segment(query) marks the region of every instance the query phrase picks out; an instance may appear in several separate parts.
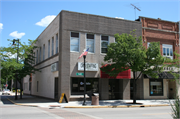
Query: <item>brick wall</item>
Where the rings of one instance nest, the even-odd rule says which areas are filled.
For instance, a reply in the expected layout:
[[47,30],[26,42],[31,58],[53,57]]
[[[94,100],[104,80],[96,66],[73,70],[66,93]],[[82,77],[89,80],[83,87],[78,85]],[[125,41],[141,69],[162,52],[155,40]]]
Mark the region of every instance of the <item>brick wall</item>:
[[161,19],[156,19],[146,18],[142,17],[141,19],[142,25],[142,36],[144,44],[144,46],[148,47],[147,46],[147,42],[160,42],[161,54],[162,52],[162,44],[168,44],[173,45],[173,52],[176,51],[179,53],[179,45],[178,47],[179,41],[179,33],[178,35],[179,30],[178,23],[174,22],[159,20]]

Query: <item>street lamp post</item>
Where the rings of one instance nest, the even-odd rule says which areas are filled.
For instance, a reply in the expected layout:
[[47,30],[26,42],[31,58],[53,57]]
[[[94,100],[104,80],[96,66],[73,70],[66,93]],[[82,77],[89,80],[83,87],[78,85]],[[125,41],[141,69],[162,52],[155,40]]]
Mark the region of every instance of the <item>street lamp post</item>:
[[[18,62],[18,58],[19,46],[19,39],[15,40],[14,38],[13,40],[13,45],[15,45],[15,41],[17,41],[18,44],[16,45],[18,46],[17,49],[17,64]],[[15,100],[17,100],[17,86],[18,74],[18,70],[16,73],[16,89]]]
[[85,63],[86,55],[83,55],[84,61],[84,101],[82,105],[86,105],[86,79],[85,72],[86,74],[85,68],[86,70],[85,66],[86,67]]
[[78,59],[80,59],[83,55],[84,61],[84,101],[82,105],[86,105],[86,79],[85,72],[86,74],[86,70],[85,66],[86,68],[85,62],[86,56],[88,52],[89,48],[86,49],[88,50],[84,49],[84,52],[80,55]]

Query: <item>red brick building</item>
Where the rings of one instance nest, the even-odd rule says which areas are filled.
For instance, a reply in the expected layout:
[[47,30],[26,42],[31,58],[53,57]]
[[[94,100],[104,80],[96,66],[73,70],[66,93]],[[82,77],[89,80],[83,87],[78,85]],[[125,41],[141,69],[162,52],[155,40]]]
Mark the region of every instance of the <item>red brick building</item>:
[[[144,17],[139,17],[139,19],[138,19],[142,24],[142,38],[144,46],[147,48],[149,43],[152,42],[160,42],[160,44],[161,54],[165,57],[167,57],[173,59],[175,58],[175,55],[173,54],[175,51],[179,53],[180,53],[179,48],[179,22],[174,22],[162,20],[160,18],[156,19]],[[138,81],[140,85],[138,90],[139,90],[138,98],[143,99],[162,99],[173,98],[176,88],[175,90],[176,85],[175,82],[170,81],[170,77],[167,76],[166,78],[159,77],[159,79],[153,79],[149,77],[145,77]],[[167,70],[171,70],[168,67],[164,69],[165,73]],[[173,69],[175,73],[178,70]]]
[[[160,46],[162,55],[163,55],[163,44],[173,45],[173,52],[176,51],[179,53],[179,27],[178,29],[179,23],[177,22],[172,22],[159,19],[161,18],[155,19],[143,17],[140,17],[140,19],[142,23],[142,38],[144,42],[144,45],[147,47],[148,42],[160,42]],[[173,58],[175,58],[174,55]],[[167,54],[166,55],[167,57]]]

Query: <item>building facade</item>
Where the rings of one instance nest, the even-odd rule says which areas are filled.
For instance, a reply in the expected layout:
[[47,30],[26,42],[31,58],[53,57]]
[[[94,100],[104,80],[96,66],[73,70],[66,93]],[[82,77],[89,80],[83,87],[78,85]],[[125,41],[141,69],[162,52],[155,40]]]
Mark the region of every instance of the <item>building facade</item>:
[[89,48],[88,54],[86,58],[87,65],[86,74],[86,78],[87,92],[91,92],[99,94],[100,99],[130,99],[130,80],[132,76],[131,71],[125,72],[126,77],[118,77],[115,79],[109,79],[101,77],[100,72],[100,68],[104,62],[103,59],[106,54],[107,50],[107,45],[110,43],[115,42],[114,34],[130,33],[132,30],[136,29],[136,34],[141,37],[142,33],[142,27],[140,21],[133,21],[113,18],[95,15],[86,14],[67,11],[61,11],[51,23],[39,36],[36,45],[40,47],[34,51],[36,57],[35,62],[36,62],[35,67],[41,70],[41,72],[37,72],[31,76],[33,77],[28,76],[24,78],[24,93],[55,99],[59,99],[62,93],[65,93],[68,100],[72,100],[78,98],[82,98],[84,90],[83,71],[83,58],[78,59],[84,49]]
[[[69,101],[83,99],[84,89],[83,62],[83,58],[78,59],[84,49],[90,48],[88,54],[86,57],[86,81],[87,93],[98,93],[100,99],[131,99],[133,96],[131,79],[133,78],[131,70],[119,73],[117,77],[113,79],[109,78],[99,70],[105,62],[103,61],[107,51],[107,44],[115,42],[114,34],[131,33],[129,32],[135,29],[137,36],[142,36],[144,44],[147,48],[149,42],[160,41],[162,55],[172,58],[176,58],[170,54],[174,51],[180,48],[175,44],[179,44],[178,23],[165,21],[159,19],[155,19],[140,17],[139,20],[135,21],[113,18],[95,15],[73,12],[62,10],[56,17],[38,37],[36,44],[39,48],[34,51],[36,64],[34,66],[40,70],[40,72],[27,76],[23,79],[24,87],[23,93],[59,100],[62,93],[64,93]],[[137,99],[167,99],[174,95],[175,89],[174,91],[175,82],[170,82],[168,78],[162,77],[158,79],[153,79],[143,74],[137,81]],[[169,54],[164,54],[163,48],[169,49]]]
[[[165,57],[172,59],[176,58],[174,54],[172,54],[176,51],[178,53],[180,53],[179,46],[179,23],[177,22],[172,22],[159,19],[161,18],[156,19],[144,17],[139,17],[139,19],[138,19],[142,24],[142,36],[143,44],[147,49],[150,42],[160,42],[160,48],[162,56]],[[161,74],[159,74],[159,78],[158,79],[154,79],[146,75],[143,76],[141,80],[139,80],[138,84],[140,84],[138,90],[139,93],[138,96],[139,99],[165,99],[174,98],[176,91],[176,82],[171,80],[173,77],[171,74],[167,73],[167,72],[171,70],[174,72],[178,72],[178,69],[174,68],[166,67],[164,67],[164,72]]]

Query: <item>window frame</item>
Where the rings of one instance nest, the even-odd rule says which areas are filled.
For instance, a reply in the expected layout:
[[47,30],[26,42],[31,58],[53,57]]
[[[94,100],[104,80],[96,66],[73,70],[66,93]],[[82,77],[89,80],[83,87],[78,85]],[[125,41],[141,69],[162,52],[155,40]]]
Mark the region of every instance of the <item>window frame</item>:
[[41,48],[40,46],[39,57],[39,62],[41,62]]
[[43,62],[45,59],[45,43],[43,46]]
[[[162,53],[163,57],[170,57],[168,58],[173,59],[173,45],[167,44],[162,44]],[[166,54],[166,55],[164,55],[164,47],[166,51]],[[169,49],[169,55],[167,55],[168,54],[167,49]],[[171,54],[171,50],[172,52],[172,57]]]
[[36,59],[36,64],[38,64],[38,49],[36,55],[37,56]]
[[48,59],[50,56],[50,40],[48,40]]
[[[72,31],[70,33],[70,52],[78,52],[79,54],[80,48],[80,32]],[[78,41],[78,51],[75,51],[71,50],[71,47],[73,44],[71,46],[71,38],[78,38],[76,37],[71,37],[71,33],[78,33],[79,34]],[[74,46],[75,46],[76,45],[74,45]]]
[[58,52],[58,34],[56,34],[56,55]]
[[[84,88],[83,84],[79,84],[82,82],[84,83],[84,79],[79,77],[72,77],[71,80],[71,94],[74,95],[83,95],[84,91],[84,90],[85,89],[81,90],[81,87]],[[89,93],[90,90],[87,89],[91,89],[92,89],[93,86],[93,89],[97,89],[96,91],[94,90],[92,90],[93,93],[99,93],[100,91],[99,84],[100,86],[99,81],[100,83],[99,78],[87,78],[86,80],[86,84],[89,82],[92,83],[90,85],[86,85],[86,86],[86,89]],[[73,86],[73,84],[76,84],[74,82],[75,80],[77,85],[75,86],[77,87]],[[96,86],[96,87],[92,85],[95,85],[95,81],[97,83]],[[75,87],[76,89],[73,88]],[[77,90],[79,91],[74,91]]]
[[[164,92],[163,79],[156,79],[150,78],[149,81],[149,95],[152,96],[164,96]],[[162,86],[162,93],[160,94],[151,94],[151,82],[161,82]]]
[[34,64],[36,64],[36,54],[34,50]]
[[52,44],[51,51],[51,56],[55,55],[54,54],[54,37],[52,37],[52,42],[51,46]]
[[[109,44],[109,36],[107,35],[100,35],[101,42],[100,43],[100,48],[101,54],[106,54],[107,52],[106,53],[102,53],[102,47],[103,49],[102,45],[102,42],[106,42],[108,43],[107,47]],[[106,41],[107,40],[102,40],[102,36],[107,36],[108,38],[108,40]],[[107,48],[108,50],[108,47]]]
[[[94,43],[93,44],[94,46],[93,47],[94,47],[94,49],[93,50],[94,52],[90,52],[90,47],[89,48],[88,54],[95,54],[95,34],[92,34],[92,33],[86,33],[85,38],[86,38],[86,50],[88,47],[87,47],[87,40],[88,40],[87,35],[90,34],[90,35],[94,35],[94,39],[91,39],[91,40],[94,40]],[[90,40],[90,39],[89,40]]]

